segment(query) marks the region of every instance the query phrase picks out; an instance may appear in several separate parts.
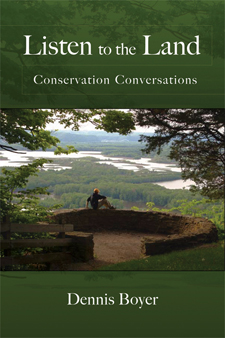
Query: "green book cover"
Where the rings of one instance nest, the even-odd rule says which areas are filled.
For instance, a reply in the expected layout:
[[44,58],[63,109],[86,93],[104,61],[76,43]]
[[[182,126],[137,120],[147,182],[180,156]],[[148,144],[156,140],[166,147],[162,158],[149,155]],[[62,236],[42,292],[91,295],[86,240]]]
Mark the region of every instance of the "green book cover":
[[[1,0],[1,176],[1,337],[224,337],[224,99],[224,2],[207,0],[124,0],[120,1],[94,0]],[[193,198],[188,190],[166,189],[157,184],[192,179],[195,185]],[[96,210],[91,198],[94,187],[100,189],[99,199],[106,209]],[[57,208],[50,231],[46,231],[46,222],[53,219],[47,211]],[[49,162],[53,150],[61,154],[54,163]],[[51,195],[43,198],[47,181]],[[141,133],[143,143],[137,143]]]

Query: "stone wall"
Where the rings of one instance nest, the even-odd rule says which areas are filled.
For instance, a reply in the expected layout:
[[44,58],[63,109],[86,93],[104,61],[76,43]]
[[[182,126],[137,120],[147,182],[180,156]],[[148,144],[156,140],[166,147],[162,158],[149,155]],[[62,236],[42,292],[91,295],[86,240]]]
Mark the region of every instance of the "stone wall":
[[170,235],[163,239],[155,239],[148,237],[143,237],[142,242],[142,253],[146,255],[151,255],[162,254],[176,250],[181,250],[201,245],[201,244],[214,242],[218,240],[217,231],[213,230],[207,227],[203,229],[195,229],[191,232],[180,234]]
[[94,249],[93,234],[80,232],[73,232],[69,233],[66,233],[65,238],[69,238],[73,239],[73,246],[70,247],[70,252],[74,259],[78,261],[81,261],[86,262],[94,258]]
[[195,229],[199,228],[204,229],[208,228],[216,230],[215,226],[209,221],[203,218],[197,218],[186,216],[182,216],[170,213],[134,211],[130,210],[114,210],[102,209],[98,210],[86,209],[75,209],[71,210],[64,210],[56,211],[54,218],[56,223],[65,224],[73,224],[75,231],[93,232],[106,230],[109,231],[134,231],[146,233],[154,233],[170,235],[171,234],[181,234],[191,232]]
[[[148,212],[127,210],[114,210],[102,209],[98,210],[86,209],[75,209],[73,210],[61,210],[55,213],[54,219],[56,223],[65,224],[73,224],[75,231],[89,232],[108,231],[118,231],[122,232],[126,231],[133,232],[143,232],[143,242],[142,249],[144,254],[149,255],[156,254],[198,245],[199,244],[213,242],[218,240],[217,229],[213,223],[203,218],[198,218],[167,213],[157,212],[152,211]],[[158,239],[156,238],[147,236],[153,234],[159,234],[164,235],[162,239]]]

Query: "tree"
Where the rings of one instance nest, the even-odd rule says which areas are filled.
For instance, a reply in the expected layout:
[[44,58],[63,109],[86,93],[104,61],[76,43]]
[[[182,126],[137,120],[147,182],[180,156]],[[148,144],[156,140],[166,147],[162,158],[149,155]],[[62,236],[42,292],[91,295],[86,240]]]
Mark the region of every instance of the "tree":
[[50,131],[45,129],[48,123],[58,122],[66,128],[69,127],[73,130],[79,130],[80,123],[91,122],[95,125],[97,129],[103,129],[108,132],[119,132],[124,135],[125,135],[134,130],[134,123],[132,119],[132,114],[114,110],[90,110],[68,109],[54,109],[50,110],[32,109],[0,109],[0,115],[1,133],[0,138],[1,142],[0,146],[3,150],[16,151],[16,149],[7,145],[17,143],[31,150],[36,150],[40,148],[43,150],[53,147],[57,147],[55,153],[68,153],[76,151],[74,147],[68,146],[66,150],[58,145],[59,139],[51,135]]
[[[27,182],[30,176],[35,176],[43,166],[46,162],[51,162],[50,160],[40,159],[36,159],[31,163],[27,165],[23,165],[20,167],[8,170],[4,168],[2,170],[2,174],[0,177],[0,193],[1,215],[1,221],[9,217],[10,221],[31,223],[33,222],[42,221],[49,213],[48,208],[42,207],[39,203],[39,195],[43,195],[50,194],[47,192],[47,188],[43,188],[39,187],[31,189],[26,189]],[[58,207],[59,206],[54,206],[51,208]]]
[[59,141],[56,137],[51,136],[50,131],[44,130],[48,122],[51,122],[52,114],[46,110],[24,109],[2,109],[0,118],[1,126],[1,143],[0,147],[4,150],[14,151],[15,149],[7,145],[5,142],[8,142],[9,144],[18,143],[27,148],[31,150],[36,150],[39,148],[45,149],[52,146],[56,146]]
[[196,183],[190,189],[195,192],[199,190],[202,195],[217,199],[224,197],[224,168],[225,164],[224,147],[225,142],[224,127],[224,119],[225,109],[137,109],[132,111],[135,113],[135,124],[141,126],[156,127],[154,136],[147,136],[141,135],[141,141],[146,143],[144,151],[147,153],[157,150],[159,154],[165,144],[171,144],[171,149],[169,157],[176,160],[180,165],[182,172],[182,176],[185,180],[190,179]]

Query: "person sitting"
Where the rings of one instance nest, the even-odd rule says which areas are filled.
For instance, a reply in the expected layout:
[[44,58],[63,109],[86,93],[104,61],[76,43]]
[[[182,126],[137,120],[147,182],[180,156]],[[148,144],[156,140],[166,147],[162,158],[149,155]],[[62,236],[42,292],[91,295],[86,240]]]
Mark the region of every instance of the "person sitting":
[[86,202],[86,208],[88,208],[89,201],[91,205],[91,206],[95,211],[103,206],[104,206],[109,209],[115,209],[110,203],[107,199],[106,196],[100,195],[100,190],[96,188],[95,187],[94,192],[91,196],[90,195]]

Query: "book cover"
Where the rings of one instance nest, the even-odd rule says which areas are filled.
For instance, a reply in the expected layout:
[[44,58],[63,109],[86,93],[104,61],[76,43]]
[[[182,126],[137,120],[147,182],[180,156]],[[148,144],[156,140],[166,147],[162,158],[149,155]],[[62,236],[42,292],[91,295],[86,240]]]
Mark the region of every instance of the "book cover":
[[[43,209],[35,213],[36,200],[30,196],[44,193],[41,178],[36,191],[25,191],[24,187],[30,173],[36,174],[36,167],[46,165],[37,155],[35,164],[27,171],[21,162],[16,177],[6,164],[2,172],[1,201],[2,222],[1,229],[1,337],[224,337],[224,237],[223,206],[224,172],[222,164],[224,156],[224,1],[148,0],[141,1],[67,0],[8,1],[1,0],[1,143],[2,163],[6,151],[13,154],[23,152],[22,146],[36,152],[41,149],[47,152],[50,145],[57,146],[57,133],[49,134],[49,122],[56,129],[63,127],[76,130],[90,120],[97,128],[110,133],[129,134],[134,128],[143,133],[151,154],[169,142],[175,142],[172,156],[184,169],[186,177],[190,177],[212,203],[208,203],[206,218],[189,217],[165,213],[149,202],[144,211],[137,211],[138,196],[150,182],[143,172],[142,185],[128,211],[116,206],[116,210],[82,210],[57,214],[52,232],[61,234],[54,239],[62,248],[59,257],[69,256],[65,248],[71,241],[85,262],[99,260],[94,256],[92,227],[93,221],[104,231],[123,227],[137,242],[136,230],[144,233],[142,258],[132,267],[125,268],[111,267],[110,271],[103,267],[66,269],[58,262],[47,271],[26,270],[24,266],[31,263],[30,254],[24,254],[19,233],[32,233],[32,239],[22,238],[31,248],[38,241],[45,243],[53,238],[39,237],[45,230],[46,223],[39,223],[39,235],[17,215],[17,221],[12,222],[7,218],[10,208],[16,211],[16,201],[22,198],[35,223]],[[193,246],[200,250],[199,244],[211,249],[210,253],[196,254],[193,263],[189,256],[181,256]],[[180,253],[175,264],[163,266],[163,260],[170,251]],[[58,148],[59,153],[68,152],[71,159],[74,143],[72,133],[65,149]],[[111,174],[106,179],[104,187],[111,189],[110,204],[115,183]],[[145,126],[158,128],[157,138],[152,138],[152,132],[143,132]],[[11,256],[14,248],[21,251],[17,257],[20,269]],[[100,194],[104,195],[104,188],[95,186],[98,176],[96,171],[92,188],[100,188]],[[145,230],[151,223],[151,233],[158,234],[160,238],[151,237]],[[79,180],[71,189],[85,181],[80,168]],[[206,219],[217,215],[219,226]],[[59,253],[54,251],[42,258],[48,260]],[[15,190],[17,200],[13,200],[12,185],[23,190]],[[129,177],[128,172],[119,182],[121,187]],[[120,207],[123,193],[118,197],[113,197]],[[95,164],[89,160],[84,165],[95,168]],[[65,179],[66,190],[73,184]],[[83,191],[77,196],[86,202]],[[40,263],[43,252],[36,251]],[[70,165],[64,156],[61,164]],[[76,239],[70,234],[76,230]],[[15,235],[12,241],[11,234],[14,230]],[[148,161],[138,165],[149,165]],[[136,194],[131,188],[130,195]]]

